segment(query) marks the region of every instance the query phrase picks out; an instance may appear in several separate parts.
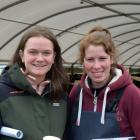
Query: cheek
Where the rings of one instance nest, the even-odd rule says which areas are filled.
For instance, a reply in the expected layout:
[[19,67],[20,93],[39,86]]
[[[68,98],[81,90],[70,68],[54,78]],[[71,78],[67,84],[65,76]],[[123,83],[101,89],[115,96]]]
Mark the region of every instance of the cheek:
[[109,61],[110,62],[106,62],[105,67],[109,69],[111,69],[111,64],[113,64]]
[[27,64],[33,61],[35,58],[30,56],[31,55],[24,55],[22,58],[22,62],[26,64]]
[[55,61],[53,56],[50,57],[48,58],[49,57],[45,58],[46,63],[53,64],[54,64],[54,60]]
[[87,63],[84,63],[83,66],[85,71],[87,71],[91,69],[92,65]]
[[111,67],[110,63],[107,63],[107,64],[103,66],[103,68],[106,74],[109,75],[110,75]]

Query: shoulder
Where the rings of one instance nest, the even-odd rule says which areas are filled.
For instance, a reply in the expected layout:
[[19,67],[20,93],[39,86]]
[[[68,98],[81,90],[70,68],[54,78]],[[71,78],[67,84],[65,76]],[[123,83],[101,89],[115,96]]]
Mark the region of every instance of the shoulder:
[[78,85],[74,85],[69,95],[69,100],[71,105],[73,105],[77,98],[80,92],[81,88],[79,84]]
[[126,106],[128,108],[132,108],[132,106],[140,106],[140,89],[139,89],[133,84],[128,85],[130,86],[125,87],[124,92],[122,98],[122,100],[121,100],[125,107]]
[[78,84],[77,84],[73,85],[73,86],[69,95],[70,99],[72,96],[75,96],[81,88],[82,87]]
[[129,84],[131,85],[126,86],[124,90],[125,94],[127,94],[127,96],[134,96],[132,97],[136,96],[140,96],[140,89],[133,84]]
[[0,78],[0,101],[2,101],[10,96],[10,90],[11,92],[13,88],[14,87],[10,85],[12,85],[9,77],[8,74],[4,73]]
[[67,102],[68,100],[68,93],[66,92],[65,91],[62,95],[61,99]]

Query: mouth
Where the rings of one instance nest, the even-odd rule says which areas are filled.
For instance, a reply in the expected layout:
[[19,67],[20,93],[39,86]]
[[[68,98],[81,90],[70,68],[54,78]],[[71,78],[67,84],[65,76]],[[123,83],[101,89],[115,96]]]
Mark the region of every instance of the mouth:
[[38,64],[33,64],[34,67],[41,68],[46,67],[46,65]]
[[91,73],[96,75],[97,74],[102,74],[103,72],[104,71],[99,71],[97,72],[93,72]]
[[93,76],[96,78],[102,77],[103,73],[104,72],[92,72]]

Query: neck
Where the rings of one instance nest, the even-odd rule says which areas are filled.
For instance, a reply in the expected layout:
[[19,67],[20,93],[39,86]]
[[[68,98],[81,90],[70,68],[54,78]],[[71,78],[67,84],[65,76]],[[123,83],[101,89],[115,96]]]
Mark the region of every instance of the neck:
[[27,77],[28,80],[31,84],[38,85],[43,81],[44,81],[45,77],[44,76],[42,77],[35,77],[31,75],[28,74]]
[[107,79],[101,82],[96,82],[92,81],[92,84],[93,88],[100,88],[104,87],[110,82],[111,78],[111,77],[110,75]]
[[27,79],[31,84],[38,85],[43,81],[44,81],[45,77],[45,75],[41,76],[37,76],[29,75],[31,74],[25,71],[21,68],[20,67],[21,72],[25,75]]

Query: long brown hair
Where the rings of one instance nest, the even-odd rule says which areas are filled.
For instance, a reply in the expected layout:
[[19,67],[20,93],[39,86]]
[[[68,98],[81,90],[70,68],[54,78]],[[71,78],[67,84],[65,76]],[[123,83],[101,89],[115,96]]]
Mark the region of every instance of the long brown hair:
[[46,78],[49,77],[51,81],[51,86],[52,84],[53,91],[51,95],[54,98],[59,98],[61,94],[65,91],[66,91],[67,85],[67,77],[64,71],[64,66],[63,68],[61,53],[61,49],[53,33],[46,27],[41,26],[37,26],[30,29],[26,32],[24,34],[21,39],[13,57],[12,62],[12,64],[18,63],[17,64],[24,69],[25,68],[24,64],[23,64],[20,56],[20,52],[21,50],[24,51],[26,43],[28,40],[29,39],[32,37],[42,36],[48,39],[52,42],[54,47],[54,51],[56,55],[55,58],[54,63],[51,68],[49,72],[47,73]]

